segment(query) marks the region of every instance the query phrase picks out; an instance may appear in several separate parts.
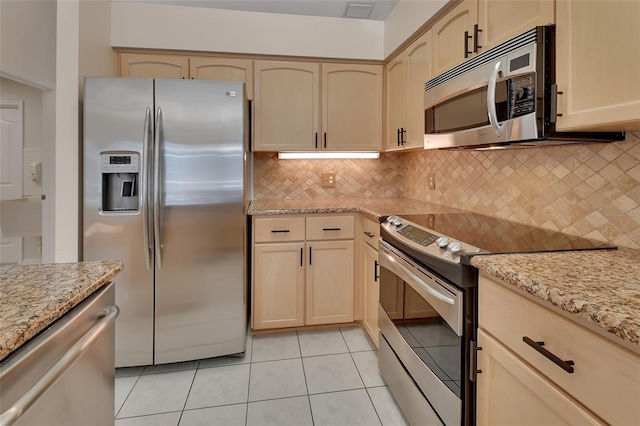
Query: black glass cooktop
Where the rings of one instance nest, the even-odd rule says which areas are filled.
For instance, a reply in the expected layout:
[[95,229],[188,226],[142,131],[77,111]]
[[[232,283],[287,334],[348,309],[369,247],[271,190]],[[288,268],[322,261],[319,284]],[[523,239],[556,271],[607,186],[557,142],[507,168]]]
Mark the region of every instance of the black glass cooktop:
[[604,249],[615,249],[616,247],[609,244],[581,237],[567,235],[556,231],[548,230],[471,212],[463,212],[459,213],[403,215],[402,218],[421,226],[448,236],[456,240],[475,246],[493,254],[506,253],[522,253],[556,251]]

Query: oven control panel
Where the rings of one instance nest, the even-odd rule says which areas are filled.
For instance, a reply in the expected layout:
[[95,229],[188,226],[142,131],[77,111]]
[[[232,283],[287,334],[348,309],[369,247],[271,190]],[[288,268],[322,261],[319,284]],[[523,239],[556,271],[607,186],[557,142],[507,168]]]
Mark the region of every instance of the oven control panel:
[[460,241],[455,240],[446,235],[441,234],[435,231],[416,224],[397,216],[389,216],[383,221],[382,226],[391,234],[396,236],[395,238],[412,248],[426,255],[436,257],[454,263],[460,263],[460,253],[479,253],[483,250]]
[[397,230],[398,233],[415,242],[423,246],[428,246],[437,241],[439,237],[424,230],[416,227],[412,225],[405,225]]

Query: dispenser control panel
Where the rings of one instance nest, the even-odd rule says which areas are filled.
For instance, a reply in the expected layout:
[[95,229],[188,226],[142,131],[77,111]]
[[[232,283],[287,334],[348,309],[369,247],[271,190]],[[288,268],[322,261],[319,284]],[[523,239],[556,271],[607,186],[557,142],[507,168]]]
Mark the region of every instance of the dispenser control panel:
[[101,169],[102,173],[138,173],[139,165],[139,153],[109,153],[107,154],[101,154]]

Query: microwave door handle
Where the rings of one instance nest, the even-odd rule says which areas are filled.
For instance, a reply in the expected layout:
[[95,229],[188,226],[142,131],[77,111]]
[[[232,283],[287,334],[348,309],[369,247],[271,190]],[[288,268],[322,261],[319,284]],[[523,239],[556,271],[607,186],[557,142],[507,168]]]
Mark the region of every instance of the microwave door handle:
[[487,89],[487,105],[488,115],[489,121],[497,136],[501,136],[504,130],[504,124],[498,123],[497,113],[496,109],[495,96],[497,80],[500,71],[501,65],[501,61],[498,61],[495,65],[492,71],[489,81]]

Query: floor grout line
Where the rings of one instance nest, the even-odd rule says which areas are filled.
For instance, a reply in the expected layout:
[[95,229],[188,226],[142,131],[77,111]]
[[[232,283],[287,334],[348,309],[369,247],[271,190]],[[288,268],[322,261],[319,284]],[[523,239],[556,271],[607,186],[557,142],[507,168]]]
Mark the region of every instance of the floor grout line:
[[[122,410],[141,377],[169,373],[192,371],[193,375],[184,403],[181,410],[161,413],[153,413],[136,416],[125,417],[122,419],[175,413],[179,413],[178,426],[186,411],[191,411],[245,404],[245,426],[249,425],[249,403],[254,402],[262,402],[283,400],[306,397],[307,402],[311,417],[312,426],[316,422],[311,402],[311,396],[333,394],[356,391],[364,389],[381,425],[382,420],[368,389],[386,387],[386,384],[367,387],[363,376],[354,357],[354,353],[371,352],[378,353],[375,348],[363,350],[351,350],[342,329],[338,328],[339,332],[343,342],[347,348],[347,352],[340,352],[306,356],[302,356],[302,344],[300,340],[299,332],[295,332],[297,347],[300,355],[296,357],[257,361],[253,362],[254,345],[252,341],[248,362],[240,362],[209,366],[202,366],[202,360],[198,361],[193,368],[164,371],[157,371],[144,375],[145,367],[137,375],[117,377],[119,378],[136,377],[135,381],[113,419],[122,420],[117,417]],[[249,376],[246,394],[246,402],[225,404],[208,407],[198,407],[190,409],[186,408],[187,402],[194,388],[195,381],[198,371],[210,368],[239,366],[249,364]],[[252,367],[254,363],[258,364],[268,362],[287,361],[300,359],[305,387],[305,394],[282,397],[262,399],[250,402],[251,377]],[[321,392],[310,394],[306,370],[304,364],[305,359],[342,355],[348,354],[361,382],[361,387]],[[359,335],[355,342],[356,347],[360,347]]]

